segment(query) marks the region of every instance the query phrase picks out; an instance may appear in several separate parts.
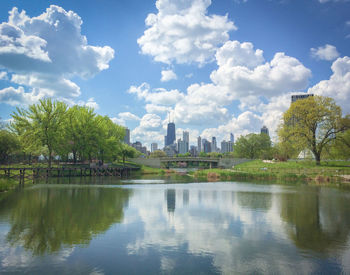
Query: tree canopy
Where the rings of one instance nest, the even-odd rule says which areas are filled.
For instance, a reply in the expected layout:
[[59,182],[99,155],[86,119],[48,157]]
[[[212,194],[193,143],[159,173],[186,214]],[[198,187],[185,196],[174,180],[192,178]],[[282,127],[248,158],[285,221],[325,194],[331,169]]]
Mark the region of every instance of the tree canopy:
[[263,159],[267,159],[272,157],[271,146],[271,142],[270,138],[267,134],[261,133],[263,134],[256,134],[252,133],[245,136],[242,136],[238,138],[234,146],[234,154],[236,157],[245,158],[255,159],[259,158]]
[[311,96],[305,99],[299,100],[291,104],[290,108],[284,113],[283,122],[278,132],[279,138],[282,143],[290,142],[300,150],[307,149],[311,150],[314,155],[316,160],[316,164],[320,164],[321,156],[324,149],[330,142],[336,138],[338,134],[343,132],[350,127],[350,116],[342,117],[342,112],[340,107],[336,105],[332,98],[319,96]]
[[18,108],[12,115],[13,119],[9,127],[18,137],[24,152],[31,154],[40,152],[48,156],[48,163],[50,168],[53,155],[68,159],[72,154],[74,163],[78,161],[82,161],[95,159],[113,161],[123,154],[122,141],[125,134],[125,128],[112,122],[112,120],[106,116],[97,115],[92,108],[81,106],[74,106],[69,108],[65,103],[48,99],[43,99],[38,104],[30,105],[28,109]]

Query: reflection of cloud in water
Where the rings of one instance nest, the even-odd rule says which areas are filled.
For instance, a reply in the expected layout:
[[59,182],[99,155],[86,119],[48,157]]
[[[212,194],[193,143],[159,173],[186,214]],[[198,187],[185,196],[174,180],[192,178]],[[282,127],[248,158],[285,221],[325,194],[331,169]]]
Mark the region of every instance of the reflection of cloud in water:
[[[281,194],[291,194],[296,193],[288,187],[274,186],[245,186],[215,183],[217,184],[201,184],[200,189],[198,184],[178,185],[170,186],[176,201],[176,210],[172,216],[168,214],[169,202],[164,199],[164,192],[168,198],[169,186],[149,186],[134,190],[134,195],[131,199],[129,206],[133,211],[142,220],[144,228],[143,234],[134,241],[129,243],[127,247],[129,253],[147,255],[147,250],[153,248],[162,253],[180,252],[186,246],[186,252],[192,255],[212,257],[213,264],[221,273],[229,274],[233,272],[252,273],[289,273],[293,272],[305,274],[317,271],[319,267],[316,259],[303,257],[303,256],[288,235],[289,224],[281,218]],[[168,259],[161,258],[161,266],[170,266],[172,270],[182,264],[176,261],[176,255],[168,265]],[[161,269],[166,273],[169,269]]]

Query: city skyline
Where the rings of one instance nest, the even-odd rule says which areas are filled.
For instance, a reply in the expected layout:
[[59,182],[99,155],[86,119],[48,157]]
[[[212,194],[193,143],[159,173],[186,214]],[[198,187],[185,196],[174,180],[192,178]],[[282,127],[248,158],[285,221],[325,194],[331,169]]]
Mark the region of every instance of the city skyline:
[[214,135],[218,144],[232,132],[238,137],[250,133],[259,133],[262,126],[266,125],[273,140],[276,136],[275,131],[283,112],[289,108],[291,94],[310,94],[330,96],[342,107],[345,114],[350,112],[350,17],[348,13],[350,2],[341,0],[260,0],[187,0],[108,1],[103,3],[91,0],[61,1],[43,1],[5,0],[0,2],[0,117],[6,122],[16,107],[27,107],[42,98],[49,97],[67,102],[70,106],[76,104],[93,107],[98,114],[109,116],[114,122],[129,128],[132,142],[141,141],[150,148],[151,143],[163,144],[169,120],[168,113],[176,126],[176,136],[180,137],[183,131],[189,131],[189,144],[197,144],[198,135],[210,141]]

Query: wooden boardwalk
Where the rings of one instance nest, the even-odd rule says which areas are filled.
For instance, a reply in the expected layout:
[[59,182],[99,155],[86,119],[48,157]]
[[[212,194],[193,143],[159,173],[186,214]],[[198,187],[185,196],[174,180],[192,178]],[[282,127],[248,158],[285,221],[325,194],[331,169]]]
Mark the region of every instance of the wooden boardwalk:
[[0,175],[10,178],[14,178],[19,179],[21,183],[26,179],[34,180],[39,178],[60,177],[93,177],[110,176],[122,178],[123,177],[128,177],[132,171],[140,170],[138,168],[122,167],[105,167],[62,167],[48,168],[26,167],[14,167],[8,168],[4,167],[0,167]]

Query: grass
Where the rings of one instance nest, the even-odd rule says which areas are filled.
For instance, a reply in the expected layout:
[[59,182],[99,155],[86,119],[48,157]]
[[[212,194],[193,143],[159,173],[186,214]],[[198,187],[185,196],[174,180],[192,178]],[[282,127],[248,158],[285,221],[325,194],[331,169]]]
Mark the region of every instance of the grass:
[[294,182],[305,182],[328,183],[346,181],[340,176],[345,175],[350,175],[350,162],[336,161],[326,162],[322,162],[320,166],[317,166],[313,161],[292,161],[284,162],[266,163],[261,160],[256,160],[244,163],[235,166],[233,169],[215,169],[201,170],[194,173],[195,177],[203,178],[204,177],[210,180],[215,180],[219,179],[228,180],[254,180],[265,181]]
[[145,175],[148,174],[154,174],[163,175],[167,173],[173,173],[173,170],[168,169],[154,168],[146,166],[141,166],[141,168],[140,173]]

